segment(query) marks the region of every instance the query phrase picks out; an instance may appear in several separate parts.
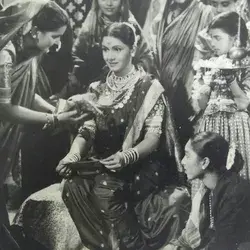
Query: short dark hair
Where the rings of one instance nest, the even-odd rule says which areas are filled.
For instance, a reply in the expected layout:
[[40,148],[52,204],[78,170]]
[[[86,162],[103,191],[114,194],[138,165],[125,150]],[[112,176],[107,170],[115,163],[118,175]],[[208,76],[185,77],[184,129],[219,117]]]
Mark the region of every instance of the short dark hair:
[[[133,48],[133,46],[135,43],[135,39],[136,39],[135,35],[139,35],[140,31],[137,25],[129,23],[129,26],[127,23],[123,22],[115,22],[113,23],[105,29],[102,35],[102,38],[106,36],[111,36],[118,39],[128,46],[129,48]],[[134,27],[135,31],[130,27],[131,25]]]
[[[223,13],[215,17],[210,24],[208,28],[209,30],[212,29],[217,29],[215,28],[221,29],[229,35],[232,36],[236,36],[238,33],[238,29],[239,17],[238,13],[234,12],[225,12],[227,13]],[[247,45],[248,37],[248,31],[245,22],[241,17],[240,20],[240,39],[241,45],[245,47]]]
[[191,145],[192,149],[196,152],[199,157],[202,158],[208,157],[210,161],[210,164],[207,169],[209,171],[214,171],[220,174],[230,173],[234,172],[238,172],[242,169],[244,162],[242,156],[236,148],[234,163],[230,170],[227,170],[226,167],[227,160],[229,149],[229,143],[220,135],[216,133],[212,132],[200,132],[202,133],[195,134],[190,140]]
[[49,1],[32,20],[32,25],[37,27],[38,29],[39,30],[43,32],[54,31],[60,28],[69,24],[69,19],[68,15],[65,10],[61,8],[58,4],[52,1]]

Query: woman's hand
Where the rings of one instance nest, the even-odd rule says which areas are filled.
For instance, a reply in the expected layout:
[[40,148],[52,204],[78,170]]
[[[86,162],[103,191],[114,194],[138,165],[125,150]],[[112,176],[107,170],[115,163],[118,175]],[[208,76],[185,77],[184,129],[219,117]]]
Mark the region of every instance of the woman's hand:
[[68,177],[67,178],[72,174],[72,170],[67,166],[68,164],[80,161],[80,159],[81,157],[77,154],[70,153],[68,154],[61,160],[56,168],[56,170],[59,174],[60,175],[64,177]]
[[116,171],[121,169],[125,166],[124,161],[124,159],[121,152],[117,152],[117,153],[112,155],[107,158],[100,161],[100,163],[101,163],[108,169],[114,172],[116,172]]
[[48,100],[48,102],[49,102],[54,105],[56,105],[59,100],[60,97],[56,94],[55,94],[51,96],[50,96]]
[[58,120],[60,125],[68,124],[72,124],[81,123],[85,121],[86,120],[90,119],[92,117],[92,113],[84,113],[80,114],[77,110],[71,110],[73,111],[64,112],[57,115]]

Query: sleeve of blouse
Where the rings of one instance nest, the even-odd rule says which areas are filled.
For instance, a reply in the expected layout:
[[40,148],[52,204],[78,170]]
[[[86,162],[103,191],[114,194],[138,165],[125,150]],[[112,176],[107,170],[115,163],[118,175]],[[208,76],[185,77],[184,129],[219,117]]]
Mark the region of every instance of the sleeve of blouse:
[[0,51],[0,103],[10,103],[11,101],[11,78],[12,62],[12,58],[10,54],[7,50],[4,50]]
[[164,103],[162,99],[163,98],[159,98],[155,105],[149,114],[146,120],[145,121],[145,136],[146,138],[149,134],[153,134],[158,136],[159,138],[162,133],[162,126],[163,118],[165,107]]

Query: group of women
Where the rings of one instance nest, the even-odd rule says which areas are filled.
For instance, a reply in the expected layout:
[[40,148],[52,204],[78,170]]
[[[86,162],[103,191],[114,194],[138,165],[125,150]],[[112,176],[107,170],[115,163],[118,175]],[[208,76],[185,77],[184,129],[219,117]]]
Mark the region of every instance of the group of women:
[[[217,16],[205,27],[214,14],[212,7],[194,0],[161,1],[163,9],[152,21],[150,32],[155,32],[155,38],[148,42],[135,18],[129,10],[128,0],[94,0],[73,47],[73,71],[67,85],[58,93],[50,97],[48,102],[37,94],[45,73],[41,65],[42,56],[54,45],[58,45],[69,24],[68,14],[52,0],[19,0],[0,11],[0,66],[1,70],[0,95],[0,155],[2,167],[0,173],[0,249],[47,249],[51,250],[82,249],[86,247],[90,249],[212,249],[249,249],[250,215],[249,175],[250,123],[248,110],[250,102],[247,61],[240,67],[233,67],[232,50],[236,45],[246,47],[249,39],[245,22],[236,12],[227,12]],[[48,130],[69,129],[75,136],[68,154],[61,160],[55,170],[63,179],[62,183],[53,185],[30,196],[22,205],[14,220],[14,225],[10,229],[4,198],[3,184],[8,173],[18,159],[20,143],[23,135],[23,129],[25,124],[39,124]],[[192,126],[195,133],[186,128],[188,109],[195,110]],[[192,205],[188,189],[183,184],[183,170],[192,186]],[[63,103],[61,98],[67,99],[67,106],[59,112],[53,102]],[[211,2],[219,13],[220,0],[216,0]],[[226,7],[231,11],[235,4],[233,0]],[[181,146],[185,146],[185,154],[181,161]],[[193,79],[192,62],[196,71]],[[202,62],[212,66],[202,67]],[[220,69],[223,62],[227,67]]]

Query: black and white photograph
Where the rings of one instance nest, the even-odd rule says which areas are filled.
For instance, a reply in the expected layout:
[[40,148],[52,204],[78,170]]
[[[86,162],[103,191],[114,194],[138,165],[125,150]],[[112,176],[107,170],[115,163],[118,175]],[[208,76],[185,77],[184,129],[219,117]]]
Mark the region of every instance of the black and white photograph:
[[0,0],[0,250],[250,250],[250,0]]

